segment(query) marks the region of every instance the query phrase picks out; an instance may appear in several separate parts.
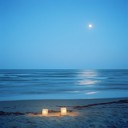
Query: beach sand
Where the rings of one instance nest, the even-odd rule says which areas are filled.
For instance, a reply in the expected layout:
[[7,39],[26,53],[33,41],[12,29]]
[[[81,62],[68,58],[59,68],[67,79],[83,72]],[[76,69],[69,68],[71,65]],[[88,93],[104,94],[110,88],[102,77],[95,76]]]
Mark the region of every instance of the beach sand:
[[[0,128],[128,128],[128,98],[120,98],[116,99],[96,99],[76,100],[42,100],[10,101],[1,101],[0,104]],[[61,116],[60,113],[60,108],[62,107],[66,107],[68,111],[67,115],[65,116]],[[42,116],[41,113],[43,108],[48,108],[49,110],[49,115],[47,116]]]

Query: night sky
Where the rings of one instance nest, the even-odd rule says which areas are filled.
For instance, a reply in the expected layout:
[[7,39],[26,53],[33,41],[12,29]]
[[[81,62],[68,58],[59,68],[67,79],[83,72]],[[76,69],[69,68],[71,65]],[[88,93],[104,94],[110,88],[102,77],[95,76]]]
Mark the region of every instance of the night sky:
[[[128,0],[0,0],[0,69],[123,69],[128,68]],[[93,25],[89,28],[89,24]]]

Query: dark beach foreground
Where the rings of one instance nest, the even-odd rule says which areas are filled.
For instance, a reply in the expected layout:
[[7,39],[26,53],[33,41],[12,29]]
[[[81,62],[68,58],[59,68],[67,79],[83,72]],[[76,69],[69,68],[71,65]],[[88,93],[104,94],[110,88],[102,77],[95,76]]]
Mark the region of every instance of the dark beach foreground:
[[[73,100],[36,100],[16,101],[1,101],[0,104],[0,128],[128,128],[128,98],[123,98],[119,99],[101,99]],[[58,113],[60,113],[60,108],[62,107],[66,107],[68,111],[67,115],[66,116],[62,116]],[[49,115],[47,116],[42,116],[41,113],[43,108],[45,108],[49,109]]]

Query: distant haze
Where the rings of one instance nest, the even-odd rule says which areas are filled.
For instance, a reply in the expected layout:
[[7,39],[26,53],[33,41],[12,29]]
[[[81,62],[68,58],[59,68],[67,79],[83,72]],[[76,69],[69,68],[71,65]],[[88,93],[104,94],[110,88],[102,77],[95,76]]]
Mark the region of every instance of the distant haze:
[[[0,69],[13,69],[17,68],[22,69],[28,68],[33,69],[33,68],[38,69],[38,68],[45,69],[54,69],[59,68],[63,69],[68,68],[88,69],[123,68],[128,68],[128,0],[1,0],[0,3],[0,55]],[[89,24],[93,24],[91,28],[89,28]]]

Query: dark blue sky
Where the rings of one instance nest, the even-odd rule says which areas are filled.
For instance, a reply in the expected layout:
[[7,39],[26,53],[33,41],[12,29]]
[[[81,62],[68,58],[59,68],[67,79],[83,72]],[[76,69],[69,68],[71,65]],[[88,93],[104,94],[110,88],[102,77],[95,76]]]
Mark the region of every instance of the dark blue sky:
[[[40,68],[45,69],[52,68],[63,68],[94,69],[117,68],[128,68],[128,39],[127,35],[128,31],[128,0],[0,0],[0,54],[0,69],[13,68],[20,68],[18,69],[27,68]],[[93,24],[93,28],[91,30],[87,27],[89,23]]]

